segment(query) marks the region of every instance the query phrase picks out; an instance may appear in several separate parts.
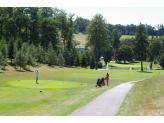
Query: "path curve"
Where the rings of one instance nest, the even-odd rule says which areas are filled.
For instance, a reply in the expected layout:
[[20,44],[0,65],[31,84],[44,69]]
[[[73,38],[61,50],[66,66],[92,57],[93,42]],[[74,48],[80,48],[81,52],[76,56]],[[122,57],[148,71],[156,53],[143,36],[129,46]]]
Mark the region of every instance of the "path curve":
[[115,116],[119,108],[125,97],[127,93],[131,88],[134,85],[133,82],[143,81],[144,80],[139,80],[137,81],[132,81],[125,83],[119,85],[111,89],[106,91],[102,94],[97,97],[92,101],[87,104],[81,108],[77,110],[69,115],[67,116]]

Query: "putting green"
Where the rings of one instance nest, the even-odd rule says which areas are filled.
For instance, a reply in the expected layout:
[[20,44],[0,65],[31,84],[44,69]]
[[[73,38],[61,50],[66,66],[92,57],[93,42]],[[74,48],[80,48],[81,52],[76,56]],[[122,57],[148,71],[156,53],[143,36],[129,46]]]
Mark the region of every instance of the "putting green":
[[9,86],[23,88],[28,88],[35,89],[33,88],[40,89],[59,89],[76,88],[74,89],[78,88],[76,89],[82,88],[87,86],[87,84],[86,83],[82,83],[82,86],[81,83],[77,82],[64,81],[50,80],[41,80],[37,81],[40,83],[38,84],[36,84],[35,80],[20,80],[18,81],[10,81],[6,84]]

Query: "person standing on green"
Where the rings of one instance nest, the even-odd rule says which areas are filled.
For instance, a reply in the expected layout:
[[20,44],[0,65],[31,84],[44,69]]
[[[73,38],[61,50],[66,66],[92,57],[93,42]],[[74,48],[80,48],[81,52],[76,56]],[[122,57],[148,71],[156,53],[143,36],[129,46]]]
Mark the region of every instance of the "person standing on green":
[[109,75],[107,71],[106,79],[107,83],[107,87],[108,85]]
[[36,84],[40,84],[37,82],[39,77],[39,73],[38,69],[34,72],[36,72]]

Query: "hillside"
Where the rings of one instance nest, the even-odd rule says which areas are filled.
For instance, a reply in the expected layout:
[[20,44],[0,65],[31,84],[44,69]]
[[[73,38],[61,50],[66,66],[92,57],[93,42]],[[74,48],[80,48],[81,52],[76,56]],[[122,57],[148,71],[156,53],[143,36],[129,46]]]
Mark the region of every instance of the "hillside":
[[[87,43],[86,38],[87,34],[84,34],[80,33],[78,34],[74,34],[75,40],[81,44],[81,45],[85,45],[86,41]],[[135,38],[135,35],[123,35],[120,37],[120,41],[125,39],[128,38],[133,38],[131,37]],[[151,38],[151,36],[147,36],[150,38]],[[155,35],[154,37],[156,37]]]
[[88,41],[86,41],[86,36],[88,35],[80,33],[78,34],[74,34],[75,38],[75,39],[78,43],[79,41],[81,45],[86,45],[84,44]]

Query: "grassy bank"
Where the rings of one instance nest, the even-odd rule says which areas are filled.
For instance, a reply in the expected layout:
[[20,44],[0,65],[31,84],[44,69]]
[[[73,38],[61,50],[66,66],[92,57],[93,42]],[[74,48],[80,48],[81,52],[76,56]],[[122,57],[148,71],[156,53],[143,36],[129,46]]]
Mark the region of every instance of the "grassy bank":
[[159,71],[158,75],[157,75],[150,79],[148,79],[144,81],[135,83],[135,84],[127,95],[120,108],[118,112],[117,113],[118,116],[155,116],[163,116],[164,114],[164,102],[163,104],[164,98],[164,84],[163,71]]

